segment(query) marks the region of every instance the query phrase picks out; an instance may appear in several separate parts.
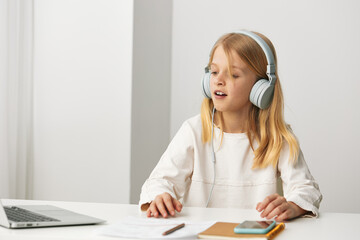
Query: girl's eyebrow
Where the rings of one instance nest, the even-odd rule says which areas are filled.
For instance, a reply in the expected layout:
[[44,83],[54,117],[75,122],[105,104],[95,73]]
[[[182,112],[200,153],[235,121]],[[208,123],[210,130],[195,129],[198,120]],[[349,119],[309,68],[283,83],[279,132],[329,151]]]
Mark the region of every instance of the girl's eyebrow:
[[[234,69],[237,69],[243,72],[246,72],[246,69],[240,67],[235,65],[230,66]],[[212,63],[211,62],[210,67],[213,66],[217,66],[217,64],[216,63]]]
[[245,72],[245,69],[235,65],[232,65],[232,66],[233,69],[237,69],[243,72]]

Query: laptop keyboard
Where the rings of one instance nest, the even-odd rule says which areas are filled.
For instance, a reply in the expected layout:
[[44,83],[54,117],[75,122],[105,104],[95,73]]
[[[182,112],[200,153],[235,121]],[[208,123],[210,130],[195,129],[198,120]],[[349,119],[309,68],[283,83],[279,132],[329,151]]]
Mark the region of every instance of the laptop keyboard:
[[59,222],[60,220],[52,218],[29,211],[21,208],[15,207],[9,207],[5,206],[4,208],[7,216],[9,220],[16,222]]

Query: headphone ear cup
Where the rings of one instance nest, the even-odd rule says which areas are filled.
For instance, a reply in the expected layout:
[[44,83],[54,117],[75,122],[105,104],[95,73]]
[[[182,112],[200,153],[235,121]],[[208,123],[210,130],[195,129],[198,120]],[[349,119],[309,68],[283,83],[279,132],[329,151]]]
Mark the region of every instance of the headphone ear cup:
[[207,98],[211,99],[211,95],[210,84],[211,73],[210,72],[206,72],[204,76],[203,75],[202,84],[202,89],[203,95]]
[[258,103],[261,109],[267,109],[270,105],[272,101],[274,92],[274,86],[268,83],[268,84],[264,86],[264,87],[260,93],[260,95],[258,99]]
[[258,106],[258,102],[257,100],[259,95],[258,93],[261,85],[265,83],[266,81],[265,79],[261,79],[257,81],[252,88],[250,94],[250,100],[254,105],[260,107]]
[[263,79],[259,79],[254,85],[250,93],[250,100],[253,104],[261,109],[266,109],[270,104],[273,97],[274,87],[275,86],[270,85],[270,81]]

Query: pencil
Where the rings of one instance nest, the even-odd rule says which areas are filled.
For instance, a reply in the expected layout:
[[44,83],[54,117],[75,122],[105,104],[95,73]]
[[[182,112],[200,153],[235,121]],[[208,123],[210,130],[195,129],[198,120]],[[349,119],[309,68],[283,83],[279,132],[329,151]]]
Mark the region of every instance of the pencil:
[[168,230],[161,235],[165,235],[164,236],[169,234],[179,229],[180,229],[185,226],[185,223],[182,223],[182,224],[175,226],[175,227]]
[[274,229],[269,232],[266,236],[269,240],[273,239],[276,236],[285,229],[285,225],[282,221],[282,223],[278,224]]

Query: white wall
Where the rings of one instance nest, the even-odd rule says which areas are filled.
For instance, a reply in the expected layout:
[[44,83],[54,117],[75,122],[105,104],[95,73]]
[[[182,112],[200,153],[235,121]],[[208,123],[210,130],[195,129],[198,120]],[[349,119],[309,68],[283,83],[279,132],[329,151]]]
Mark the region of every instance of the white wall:
[[[0,133],[0,169],[9,169],[8,162],[2,160],[8,158],[8,150],[7,135],[8,137],[7,128],[8,124],[7,111],[7,94],[8,86],[7,82],[8,74],[8,63],[7,65],[8,57],[8,13],[7,11],[8,7],[8,3],[5,1],[0,1],[0,65]],[[10,192],[10,188],[8,183],[9,177],[8,171],[4,171],[0,176],[0,197],[9,196]]]
[[133,83],[132,94],[131,161],[130,203],[138,203],[142,186],[169,143],[170,115],[170,105],[171,61],[171,33],[172,1],[166,0],[134,0],[134,7],[133,71],[132,85]]
[[34,173],[33,199],[109,202],[129,203],[130,169],[131,90],[132,66],[133,1],[103,0],[34,0]]
[[360,3],[356,1],[313,1],[309,0],[299,1],[264,0],[258,1],[218,0],[174,0],[173,13],[171,106],[171,135],[173,136],[184,120],[199,113],[202,98],[201,94],[200,83],[211,47],[219,36],[232,30],[241,29],[254,30],[263,33],[271,39],[277,50],[279,73],[285,95],[285,111],[286,119],[292,126],[299,139],[308,164],[314,176],[319,183],[324,199],[321,207],[321,211],[346,212],[360,212],[360,176],[357,171],[360,167],[360,158],[357,150],[360,133],[360,110],[359,106],[360,82],[358,77],[360,49]]

